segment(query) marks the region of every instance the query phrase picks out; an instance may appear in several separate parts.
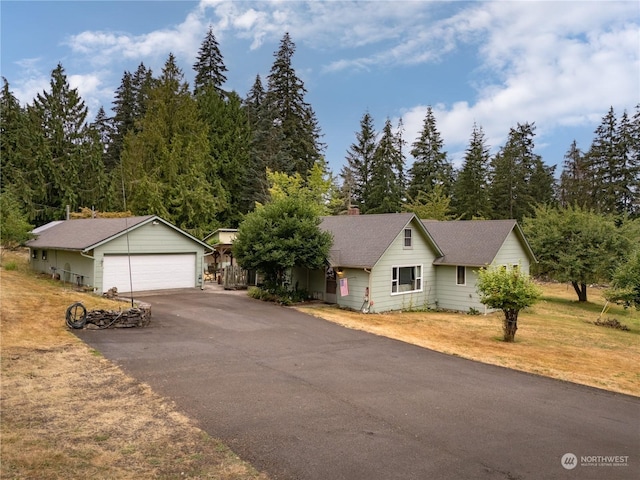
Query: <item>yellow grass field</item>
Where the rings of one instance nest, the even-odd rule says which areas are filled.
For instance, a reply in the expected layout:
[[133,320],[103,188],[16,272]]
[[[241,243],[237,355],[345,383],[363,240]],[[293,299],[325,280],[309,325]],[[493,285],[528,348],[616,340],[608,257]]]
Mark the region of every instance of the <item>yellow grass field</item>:
[[629,327],[630,332],[594,325],[605,304],[601,289],[589,288],[589,303],[579,304],[572,286],[563,284],[543,284],[543,299],[531,308],[520,313],[515,343],[502,342],[502,312],[496,312],[486,316],[446,312],[397,312],[385,314],[363,314],[330,307],[312,305],[298,308],[302,311],[347,327],[366,331],[465,358],[640,397],[640,312],[634,309],[626,310],[619,306],[611,306],[602,318],[614,318]]
[[79,300],[89,309],[121,309],[129,306],[93,295],[62,288],[60,284],[26,271],[26,258],[5,252],[0,270],[0,318],[1,412],[0,479],[130,479],[157,478],[176,479],[267,480],[267,476],[256,471],[222,444],[198,428],[171,403],[155,394],[149,387],[134,380],[75,337],[65,326],[66,307]]

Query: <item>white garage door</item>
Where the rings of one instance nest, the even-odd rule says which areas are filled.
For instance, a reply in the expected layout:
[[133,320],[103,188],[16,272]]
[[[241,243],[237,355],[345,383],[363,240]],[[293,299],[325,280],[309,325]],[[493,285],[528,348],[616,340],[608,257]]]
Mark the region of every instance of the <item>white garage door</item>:
[[[104,256],[103,269],[103,292],[115,286],[119,292],[142,291],[164,289],[187,288],[195,287],[196,254],[169,254],[165,255],[156,255]],[[131,281],[129,271],[129,258],[131,267]]]

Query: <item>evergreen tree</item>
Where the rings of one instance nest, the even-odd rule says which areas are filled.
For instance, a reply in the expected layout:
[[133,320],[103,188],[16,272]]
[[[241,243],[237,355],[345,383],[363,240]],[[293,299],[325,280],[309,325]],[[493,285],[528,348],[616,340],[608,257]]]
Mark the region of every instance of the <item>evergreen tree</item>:
[[39,138],[39,126],[30,124],[26,109],[22,108],[18,100],[10,90],[7,80],[3,76],[3,85],[0,95],[0,191],[8,193],[25,207],[23,209],[29,220],[35,219],[40,206],[36,203],[43,198],[45,182],[38,171],[36,156],[32,147]]
[[453,166],[447,159],[447,154],[443,150],[443,141],[436,127],[436,121],[431,106],[428,106],[420,136],[412,145],[411,154],[415,160],[409,171],[409,183],[407,191],[409,197],[414,198],[421,192],[430,193],[436,185],[442,185],[445,196],[450,196],[453,182]]
[[640,109],[631,120],[625,110],[619,122],[617,138],[618,142],[619,168],[619,196],[616,202],[616,206],[618,213],[634,216],[640,214],[640,144],[639,140],[640,120]]
[[559,200],[562,207],[576,205],[586,208],[591,207],[591,175],[582,152],[578,147],[575,139],[571,145],[564,158],[563,170],[560,177],[560,196]]
[[595,131],[595,136],[587,156],[587,164],[593,177],[592,194],[592,205],[601,213],[622,213],[621,200],[625,195],[624,174],[624,166],[622,162],[620,147],[621,143],[617,120],[612,106]]
[[528,187],[530,196],[536,204],[543,204],[552,205],[556,203],[556,196],[555,165],[549,166],[545,165],[541,158],[538,155],[534,160],[531,173],[529,177]]
[[109,172],[120,163],[120,155],[123,147],[126,134],[134,130],[136,118],[136,94],[133,85],[133,77],[130,72],[125,71],[122,78],[121,83],[115,93],[115,97],[113,103],[113,110],[114,114],[111,129],[109,143],[106,155],[105,166]]
[[280,171],[290,174],[297,172],[305,177],[313,165],[322,158],[322,152],[324,148],[320,141],[321,134],[318,123],[312,108],[305,100],[306,90],[302,81],[296,74],[292,64],[292,59],[295,52],[295,45],[287,32],[281,41],[268,77],[268,86],[265,98],[265,112],[271,124],[271,138],[278,138],[277,149],[275,153],[270,153],[266,166],[275,171]]
[[350,205],[358,206],[364,214],[370,206],[371,188],[371,178],[374,159],[374,155],[376,150],[376,135],[373,118],[367,111],[363,116],[360,122],[360,131],[356,133],[356,142],[349,147],[346,158],[347,162],[342,171],[341,175],[343,182],[343,187],[347,190],[345,193],[349,199],[348,201]]
[[491,214],[491,208],[488,195],[488,171],[490,156],[483,129],[474,124],[469,146],[466,151],[461,170],[454,185],[454,199],[455,209],[461,219],[490,218]]
[[216,214],[225,208],[226,195],[219,182],[212,184],[207,177],[207,168],[210,152],[207,126],[199,116],[196,102],[183,79],[182,71],[177,67],[174,55],[170,54],[165,64],[160,77],[150,91],[145,114],[140,123],[140,130],[129,134],[126,138],[122,156],[123,170],[125,177],[127,207],[136,214],[157,214],[195,236],[202,236],[217,227]]
[[244,108],[251,133],[250,143],[249,160],[247,167],[247,191],[245,199],[249,202],[250,210],[255,202],[265,203],[268,198],[268,185],[266,174],[268,159],[275,155],[277,151],[276,142],[271,137],[273,130],[266,111],[265,99],[266,95],[260,75],[257,75],[253,85],[244,101]]
[[43,140],[41,147],[37,147],[38,168],[47,181],[45,194],[42,203],[54,209],[39,216],[39,220],[46,221],[62,217],[66,204],[74,209],[88,205],[102,207],[104,202],[104,192],[106,188],[106,178],[102,161],[102,146],[97,132],[86,124],[88,110],[76,89],[71,89],[61,63],[52,72],[49,91],[38,94],[29,110],[31,118],[41,129]]
[[220,51],[219,46],[214,34],[211,25],[201,45],[193,68],[196,73],[194,84],[194,94],[199,95],[206,87],[212,87],[220,97],[224,97],[227,93],[221,87],[227,80],[224,73],[227,69],[223,61],[223,57]]
[[239,96],[234,92],[228,93],[225,99],[221,98],[218,91],[212,86],[207,86],[202,88],[196,98],[201,117],[208,127],[208,134],[210,149],[210,156],[207,168],[207,180],[212,185],[219,183],[227,195],[225,209],[218,214],[218,221],[226,227],[237,227],[243,214],[251,210],[253,206],[249,174],[250,147],[249,146],[251,134],[245,111],[242,107],[242,102]]
[[392,213],[401,211],[403,197],[402,174],[402,156],[398,146],[397,136],[392,130],[391,120],[387,119],[373,157],[370,185],[370,196],[364,213]]
[[155,86],[156,80],[154,79],[152,70],[148,68],[141,62],[136,71],[131,78],[131,86],[133,93],[133,109],[134,129],[136,126],[136,122],[140,120],[145,115],[151,89]]
[[[531,181],[537,168],[539,168],[541,160],[539,156],[534,153],[534,139],[535,124],[525,123],[511,129],[506,143],[494,157],[491,163],[491,176],[490,197],[492,202],[493,218],[502,219],[511,218],[519,220],[532,213],[537,202],[531,185]],[[542,185],[537,185],[536,189],[542,189]]]

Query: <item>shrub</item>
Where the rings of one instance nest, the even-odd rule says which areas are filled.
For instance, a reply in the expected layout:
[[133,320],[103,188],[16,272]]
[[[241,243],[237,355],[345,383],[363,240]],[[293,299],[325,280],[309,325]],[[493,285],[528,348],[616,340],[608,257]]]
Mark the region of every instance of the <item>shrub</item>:
[[17,263],[14,261],[7,261],[3,266],[4,269],[8,271],[13,271],[17,269]]

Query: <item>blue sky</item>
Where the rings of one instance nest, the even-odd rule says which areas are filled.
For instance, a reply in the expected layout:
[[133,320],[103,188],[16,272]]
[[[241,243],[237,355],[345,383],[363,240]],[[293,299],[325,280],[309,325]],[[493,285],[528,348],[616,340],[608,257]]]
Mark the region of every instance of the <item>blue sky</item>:
[[292,64],[308,89],[307,99],[316,113],[327,146],[326,157],[334,173],[338,174],[363,114],[369,111],[379,131],[388,116],[395,125],[402,117],[408,152],[419,134],[427,106],[431,105],[449,157],[459,167],[475,122],[484,128],[492,152],[504,144],[510,128],[525,122],[536,122],[536,150],[548,165],[560,163],[574,138],[581,149],[588,150],[596,127],[611,105],[619,116],[625,108],[631,113],[640,101],[640,2],[560,1],[441,2],[413,1],[312,2],[290,1],[57,1],[35,2],[2,0],[0,4],[1,26],[1,73],[20,102],[29,104],[37,93],[49,88],[50,72],[61,62],[72,86],[78,89],[93,115],[102,104],[108,112],[124,71],[134,71],[141,61],[157,74],[172,51],[190,84],[193,78],[192,64],[210,24],[213,28],[228,70],[226,87],[244,97],[259,73],[265,82],[283,33],[289,32],[297,48]]

